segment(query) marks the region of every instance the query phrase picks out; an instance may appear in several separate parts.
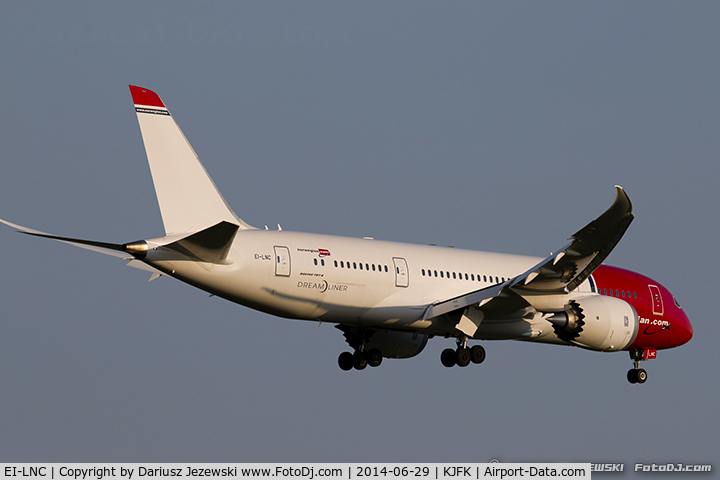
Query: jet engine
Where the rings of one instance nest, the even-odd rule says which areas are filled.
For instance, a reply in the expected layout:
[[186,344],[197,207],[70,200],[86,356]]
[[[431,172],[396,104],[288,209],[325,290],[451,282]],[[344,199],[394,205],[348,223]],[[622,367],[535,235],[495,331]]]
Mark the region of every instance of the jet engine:
[[639,320],[635,309],[628,303],[618,298],[596,295],[571,300],[566,306],[564,311],[551,314],[545,317],[552,325],[557,338],[568,343],[593,350],[606,351],[616,351],[621,350],[632,342],[636,337],[639,327]]
[[373,330],[367,337],[365,344],[365,352],[375,348],[379,350],[384,358],[410,358],[419,354],[425,347],[429,337],[427,335],[410,332],[393,331],[385,330]]

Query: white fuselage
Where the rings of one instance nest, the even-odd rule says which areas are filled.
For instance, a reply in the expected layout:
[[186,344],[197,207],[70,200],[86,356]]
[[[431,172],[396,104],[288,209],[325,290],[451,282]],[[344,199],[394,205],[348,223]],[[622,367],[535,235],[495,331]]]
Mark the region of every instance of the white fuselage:
[[[209,292],[245,306],[283,317],[418,332],[433,335],[458,335],[454,323],[442,318],[422,320],[426,309],[431,304],[501,283],[525,271],[538,262],[540,258],[441,247],[283,231],[239,230],[227,258],[222,264],[204,263],[173,255],[161,249],[149,251],[145,262],[172,276]],[[488,318],[474,338],[513,338],[560,343],[547,327],[548,323],[536,315],[529,318],[517,318],[515,322],[502,321],[502,331],[493,331],[493,320]],[[586,282],[572,294],[578,296],[592,294]]]

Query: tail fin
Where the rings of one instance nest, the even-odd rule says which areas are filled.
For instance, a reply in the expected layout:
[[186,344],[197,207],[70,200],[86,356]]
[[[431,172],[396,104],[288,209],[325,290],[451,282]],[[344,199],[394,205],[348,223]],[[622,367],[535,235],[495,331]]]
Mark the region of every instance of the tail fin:
[[253,228],[237,217],[227,204],[198,158],[195,152],[157,94],[150,90],[135,86],[130,87],[154,183],[166,234],[171,234],[200,231],[223,221],[238,225],[242,229],[249,229]]

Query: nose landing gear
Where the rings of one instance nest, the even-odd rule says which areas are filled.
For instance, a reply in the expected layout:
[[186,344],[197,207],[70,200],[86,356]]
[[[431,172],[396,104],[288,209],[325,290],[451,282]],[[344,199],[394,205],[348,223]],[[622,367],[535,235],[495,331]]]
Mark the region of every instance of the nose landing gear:
[[628,371],[627,376],[628,381],[632,384],[639,383],[644,384],[647,379],[647,372],[643,369],[637,367],[637,362],[635,362],[635,368]]
[[630,357],[633,361],[635,367],[627,372],[627,380],[632,384],[640,383],[638,384],[646,383],[648,374],[645,369],[639,368],[639,362],[651,359],[656,358],[656,349],[637,349],[635,350],[630,350]]

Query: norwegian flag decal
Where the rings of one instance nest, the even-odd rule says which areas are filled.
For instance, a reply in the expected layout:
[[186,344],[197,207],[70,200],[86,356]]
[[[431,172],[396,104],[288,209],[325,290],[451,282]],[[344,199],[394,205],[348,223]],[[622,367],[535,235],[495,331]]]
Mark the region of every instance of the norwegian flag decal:
[[322,257],[330,256],[330,252],[329,250],[320,248],[319,250],[318,248],[319,254],[319,256]]

